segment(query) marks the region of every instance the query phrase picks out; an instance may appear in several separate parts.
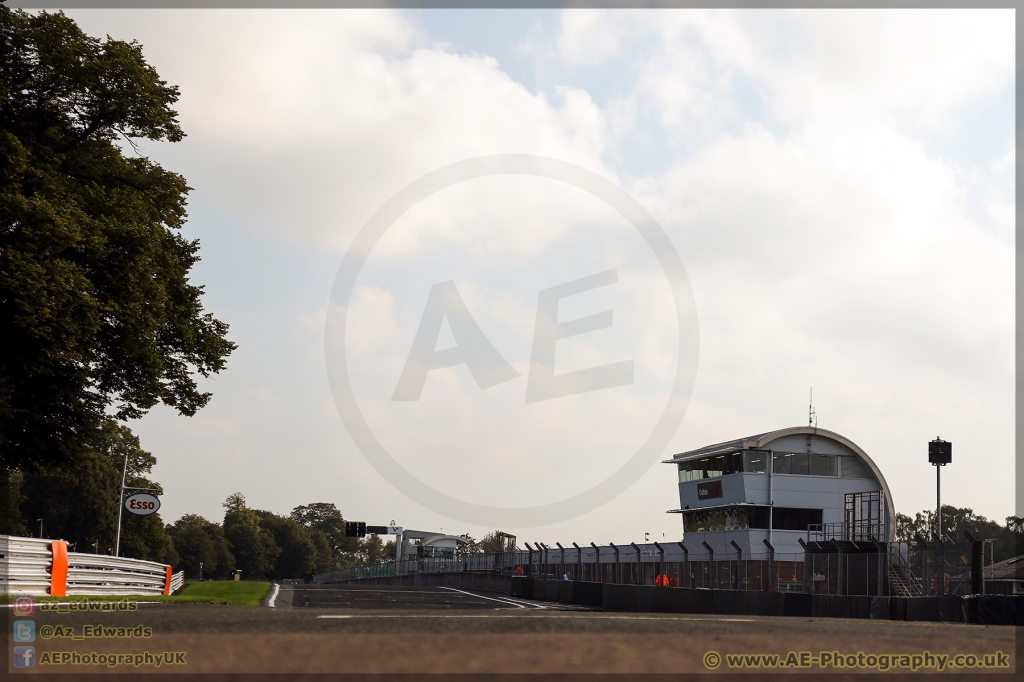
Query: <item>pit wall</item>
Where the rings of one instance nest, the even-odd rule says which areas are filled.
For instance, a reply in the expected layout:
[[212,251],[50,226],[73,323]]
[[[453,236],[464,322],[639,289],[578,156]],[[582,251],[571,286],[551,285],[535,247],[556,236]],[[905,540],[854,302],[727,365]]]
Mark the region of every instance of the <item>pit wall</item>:
[[512,577],[510,596],[520,598],[596,607],[605,611],[636,612],[847,618],[912,621],[953,622],[996,625],[1024,625],[1024,596],[983,595],[960,597],[885,597],[818,595],[794,593],[673,588],[548,580]]
[[939,597],[885,597],[818,595],[796,593],[698,589],[627,585],[578,581],[549,580],[484,573],[433,573],[354,580],[348,583],[408,586],[438,586],[494,592],[518,598],[590,607],[611,612],[638,612],[874,619],[885,620],[966,623],[994,625],[1024,625],[1024,596],[991,595]]

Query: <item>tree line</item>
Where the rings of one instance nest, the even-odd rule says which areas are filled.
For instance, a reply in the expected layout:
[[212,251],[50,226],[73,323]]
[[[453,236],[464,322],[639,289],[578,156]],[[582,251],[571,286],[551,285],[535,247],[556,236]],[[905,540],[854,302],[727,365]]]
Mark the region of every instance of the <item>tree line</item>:
[[[962,532],[967,531],[976,541],[992,540],[991,547],[985,547],[985,559],[986,563],[990,560],[997,562],[1015,557],[1024,543],[1024,518],[1013,516],[1006,517],[1004,526],[981,515],[976,515],[971,508],[960,508],[948,505],[942,505],[942,533],[947,542],[957,547],[965,547],[968,543]],[[911,543],[911,548],[916,551],[920,546],[915,542],[917,536],[931,544],[937,528],[935,509],[917,512],[913,518],[898,512],[896,516],[896,540]]]

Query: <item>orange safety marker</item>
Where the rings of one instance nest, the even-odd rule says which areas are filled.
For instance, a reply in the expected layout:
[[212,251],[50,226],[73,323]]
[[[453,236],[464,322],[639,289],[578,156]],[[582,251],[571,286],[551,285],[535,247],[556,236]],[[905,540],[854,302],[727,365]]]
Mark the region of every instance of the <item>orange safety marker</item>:
[[163,593],[165,596],[170,595],[171,591],[172,573],[172,567],[168,565],[169,566],[165,566],[165,587]]
[[56,597],[62,597],[67,596],[68,556],[67,543],[64,541],[56,540],[51,543],[51,556],[52,554],[49,594]]

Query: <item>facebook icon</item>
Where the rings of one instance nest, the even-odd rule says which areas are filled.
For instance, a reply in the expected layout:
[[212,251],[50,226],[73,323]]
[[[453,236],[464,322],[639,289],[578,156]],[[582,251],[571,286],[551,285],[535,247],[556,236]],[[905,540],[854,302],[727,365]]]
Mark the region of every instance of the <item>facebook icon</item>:
[[14,668],[30,668],[34,667],[34,647],[30,646],[16,646],[14,649]]

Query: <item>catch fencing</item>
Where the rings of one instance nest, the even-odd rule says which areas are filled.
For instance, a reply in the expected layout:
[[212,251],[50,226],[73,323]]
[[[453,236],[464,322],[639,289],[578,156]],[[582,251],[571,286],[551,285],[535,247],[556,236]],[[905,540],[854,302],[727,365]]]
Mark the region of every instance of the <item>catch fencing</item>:
[[112,595],[168,595],[181,588],[184,582],[184,571],[174,573],[171,566],[155,562],[95,554],[69,552],[65,541],[0,535],[0,593],[60,596]]
[[[843,547],[814,543],[815,551],[794,553],[768,552],[757,554],[742,553],[734,546],[731,551],[699,552],[680,543],[617,546],[530,547],[502,553],[423,557],[413,560],[353,566],[315,575],[313,583],[335,583],[404,576],[483,572],[534,578],[639,586],[660,584],[681,588],[802,593],[821,595],[916,596],[970,594],[970,568],[959,553],[947,550],[946,561],[914,553],[906,544],[857,541]],[[937,569],[919,576],[911,566],[945,564],[945,586],[939,590]]]

